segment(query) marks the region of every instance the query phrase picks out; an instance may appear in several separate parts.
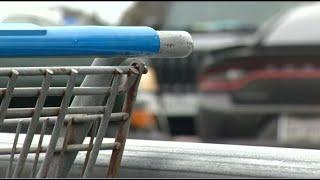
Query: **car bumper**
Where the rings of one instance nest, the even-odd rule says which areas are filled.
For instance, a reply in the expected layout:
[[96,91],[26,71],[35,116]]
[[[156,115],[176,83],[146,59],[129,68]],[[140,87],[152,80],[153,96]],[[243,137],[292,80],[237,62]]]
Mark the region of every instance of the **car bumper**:
[[293,105],[287,104],[283,105],[273,104],[237,104],[233,102],[230,94],[226,93],[218,93],[206,94],[204,93],[199,95],[199,99],[198,100],[199,104],[199,108],[215,111],[229,113],[246,113],[244,114],[251,113],[259,114],[274,113],[319,113],[320,105],[309,105],[297,104]]

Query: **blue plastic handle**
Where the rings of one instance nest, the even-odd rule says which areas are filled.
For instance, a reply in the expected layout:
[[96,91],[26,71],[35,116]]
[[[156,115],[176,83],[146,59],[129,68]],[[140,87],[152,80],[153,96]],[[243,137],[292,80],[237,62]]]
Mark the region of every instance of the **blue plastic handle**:
[[158,54],[160,47],[160,40],[157,32],[153,29],[149,27],[102,26],[75,26],[53,27],[41,27],[33,24],[23,23],[0,23],[0,57],[36,57],[59,56],[94,56],[98,57],[121,56],[130,56],[151,55]]

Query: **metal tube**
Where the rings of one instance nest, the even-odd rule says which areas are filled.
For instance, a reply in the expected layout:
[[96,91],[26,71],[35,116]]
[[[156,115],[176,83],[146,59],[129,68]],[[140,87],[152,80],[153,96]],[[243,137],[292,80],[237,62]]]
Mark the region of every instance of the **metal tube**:
[[[120,143],[120,147],[113,150],[112,153],[110,160],[110,165],[108,168],[107,173],[107,177],[114,177],[118,174],[118,170],[119,170],[122,157],[126,141],[129,131],[130,125],[130,121],[128,120],[121,123],[120,124],[117,131],[115,141],[116,142]],[[140,75],[134,75],[137,76],[133,84],[129,89],[126,95],[123,108],[122,107],[122,112],[125,112],[131,115],[132,108],[137,95],[137,92],[139,84],[142,74],[138,74]],[[141,73],[142,71],[142,65],[141,63],[138,67],[140,71]]]
[[14,139],[13,146],[11,152],[9,164],[6,174],[6,178],[9,178],[11,175],[12,168],[12,164],[14,156],[15,153],[17,148],[17,144],[19,136],[21,129],[21,125],[23,124],[19,123],[18,124],[16,130],[15,138]]
[[63,125],[63,120],[65,116],[67,113],[68,106],[72,96],[72,89],[74,88],[76,79],[76,76],[79,72],[73,69],[72,70],[70,74],[68,82],[66,88],[67,86],[66,92],[61,103],[60,109],[59,111],[58,118],[55,124],[51,137],[47,152],[46,153],[45,159],[36,177],[38,178],[42,178],[46,176],[48,171],[51,160],[53,157],[54,150],[56,146],[59,136],[61,128]]
[[[316,178],[320,177],[320,150],[288,148],[239,145],[214,144],[206,143],[177,142],[171,141],[141,140],[136,140],[128,139],[125,148],[118,177],[123,178],[219,178],[220,177],[239,178]],[[95,178],[105,178],[104,167],[113,165],[106,160],[110,155],[110,151],[103,151],[99,153],[98,160],[95,167]],[[83,151],[78,157],[74,163],[74,167],[81,167],[85,154]],[[71,170],[70,174],[78,174],[81,168]],[[105,138],[106,142],[113,139]]]
[[[274,147],[216,144],[167,141],[145,140],[139,140],[127,139],[125,148],[118,177],[123,178],[215,178],[223,177],[236,178],[316,178],[320,177],[320,150],[310,149],[284,148]],[[100,151],[96,163],[94,173],[96,178],[105,178],[105,167],[110,166],[110,162],[106,161],[110,156],[111,151]],[[87,152],[80,152],[77,157],[69,174],[71,178],[77,178],[80,173]],[[9,159],[9,156],[1,156],[2,163],[6,163]],[[0,154],[10,155],[11,149],[9,147],[5,153],[1,149]],[[104,138],[103,142],[107,142],[114,141],[114,138]],[[1,146],[7,144],[7,138],[0,143]],[[82,151],[90,146],[87,144],[79,146],[83,146]],[[36,147],[29,149],[36,152]],[[44,159],[40,155],[39,162]],[[89,136],[84,142],[89,142]],[[15,136],[12,134],[11,139]],[[17,153],[20,151],[18,147]]]
[[[63,163],[64,163],[63,159],[65,151],[70,139],[70,134],[72,133],[72,129],[73,119],[72,119],[68,121],[66,131],[65,136],[63,140],[62,149],[59,153],[60,153],[60,156],[58,170],[56,172],[55,177],[57,178],[61,178],[60,175],[61,170],[63,167]],[[90,144],[89,145],[90,147]]]
[[43,81],[42,86],[40,93],[40,94],[36,103],[35,109],[32,116],[32,119],[28,127],[27,133],[24,142],[23,147],[18,160],[17,164],[13,173],[13,178],[16,178],[20,176],[23,170],[24,165],[28,154],[29,149],[31,145],[33,137],[37,127],[40,115],[44,105],[46,99],[46,95],[48,90],[51,83],[53,72],[49,70],[46,70],[46,74]]
[[[69,144],[71,145],[67,145],[67,147],[65,151],[67,152],[68,151],[87,151],[87,150],[89,146],[88,144]],[[117,146],[119,146],[119,144],[117,143],[106,143],[102,144],[100,148],[102,149],[100,150],[110,150]],[[61,146],[61,148],[58,148],[56,149],[60,152],[62,148]]]
[[97,132],[97,127],[98,123],[96,122],[95,121],[92,125],[90,135],[91,135],[89,145],[88,151],[87,151],[86,155],[82,169],[80,177],[82,178],[88,163],[88,158],[89,160],[91,150],[92,150],[94,138],[96,136]]
[[[77,151],[87,151],[89,144],[70,144],[69,146],[68,144],[65,150],[66,152]],[[119,146],[119,143],[103,143],[101,146],[100,150],[111,150],[115,147]],[[1,148],[0,151],[0,155],[7,155],[11,153],[12,152],[12,148],[11,147],[9,148]],[[35,153],[37,152],[38,148],[37,146],[31,146],[29,150],[29,152],[30,154]],[[40,151],[40,153],[44,153],[48,150],[48,146],[41,146]],[[54,149],[54,152],[60,152],[62,149],[62,147],[56,147],[58,148]],[[16,148],[15,154],[19,154],[21,152],[21,148]]]
[[69,75],[71,70],[73,69],[77,71],[79,75],[89,75],[110,74],[118,74],[118,70],[122,70],[122,74],[127,74],[131,72],[130,69],[132,68],[128,66],[118,66],[114,67],[110,66],[93,66],[95,67],[89,66],[53,66],[51,67],[16,67],[4,68],[0,68],[0,76],[11,76],[11,75],[13,71],[18,72],[19,72],[19,76],[26,76],[43,75],[45,74],[47,69],[49,69],[56,75]]
[[[66,113],[69,114],[103,114],[105,107],[103,106],[86,106],[88,107],[82,106],[84,107],[66,107]],[[36,108],[9,108],[7,112],[7,116],[5,117],[10,118],[14,117],[17,118],[28,117],[32,116],[35,109]],[[41,113],[41,116],[55,116],[58,114],[61,109],[61,107],[48,107],[43,109]]]
[[10,72],[10,79],[9,79],[7,84],[6,91],[5,95],[1,102],[0,109],[0,126],[3,122],[3,120],[6,116],[7,110],[9,106],[12,97],[12,93],[15,87],[17,78],[18,78],[19,72],[15,70],[11,69]]
[[[110,92],[110,87],[75,87],[73,90],[73,94],[76,95],[98,95],[109,94]],[[29,87],[25,88],[16,88],[13,90],[12,97],[38,97],[39,94],[41,90],[41,87]],[[47,96],[61,96],[65,93],[66,89],[65,87],[50,87],[47,93]],[[6,90],[6,88],[0,88],[0,96],[4,95]]]
[[121,75],[115,75],[113,79],[112,85],[112,89],[107,101],[105,110],[104,115],[100,123],[100,125],[98,129],[97,135],[95,139],[94,144],[89,156],[88,163],[84,172],[83,177],[86,178],[91,174],[97,158],[101,144],[102,144],[103,138],[105,135],[106,129],[107,129],[111,113],[112,113],[112,108],[109,107],[114,107],[114,105],[117,93],[116,93],[120,84],[121,80]]
[[[96,121],[100,120],[103,116],[102,114],[96,115],[92,115],[80,114],[82,115],[76,114],[78,115],[67,115],[64,120],[64,123],[67,123],[69,120],[73,119],[74,124],[77,123],[82,123],[90,121]],[[29,124],[31,120],[31,118],[15,118],[13,119],[5,119],[3,123],[3,126],[13,126],[17,125],[20,121],[23,124]],[[127,120],[129,116],[127,113],[119,112],[121,113],[112,113],[111,116],[110,121],[116,122],[114,121],[120,121]],[[51,116],[53,117],[40,117],[39,119],[39,123],[42,123],[47,120],[49,124],[53,124],[57,121],[57,117],[55,116]]]
[[31,172],[31,178],[34,178],[36,175],[36,171],[39,157],[40,153],[43,140],[43,139],[45,132],[48,122],[48,119],[45,119],[43,122],[40,134],[40,139],[39,139],[36,153]]

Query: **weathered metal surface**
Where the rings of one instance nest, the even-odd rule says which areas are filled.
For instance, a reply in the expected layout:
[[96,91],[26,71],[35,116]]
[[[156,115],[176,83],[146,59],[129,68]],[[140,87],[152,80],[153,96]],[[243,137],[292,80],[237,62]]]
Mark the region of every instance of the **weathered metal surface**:
[[[112,113],[112,109],[110,108],[105,108],[104,116],[103,117],[100,123],[93,147],[90,153],[90,154],[87,165],[84,172],[83,177],[86,178],[92,173],[93,167],[96,161],[99,151],[99,149],[102,143],[103,138],[105,135],[106,129],[107,129],[111,113]],[[113,88],[109,97],[106,104],[106,107],[113,107],[115,103],[117,89],[119,85],[121,80],[121,76],[117,75],[115,75],[113,80],[112,85]]]
[[21,125],[23,125],[19,122],[16,128],[16,132],[15,137],[13,143],[13,145],[11,151],[9,165],[7,169],[6,176],[6,178],[9,178],[11,176],[12,164],[15,152],[16,152],[17,144],[19,136],[21,129]]
[[[103,106],[92,106],[88,107],[84,106],[79,106],[81,107],[71,107],[66,110],[66,113],[69,114],[103,114],[105,107]],[[19,118],[30,117],[32,116],[34,111],[35,111],[35,108],[9,108],[7,112],[7,118],[11,118],[15,117]],[[42,116],[55,116],[57,115],[60,108],[58,107],[48,107],[43,109],[41,113]]]
[[20,73],[15,70],[11,70],[10,73],[10,78],[7,84],[6,91],[3,100],[1,101],[0,110],[0,124],[2,124],[4,118],[5,118],[7,111],[8,108],[12,97],[12,93],[16,83],[17,78],[19,74]]
[[[66,149],[65,147],[65,152],[74,151],[85,151],[88,149],[89,145],[87,144],[74,144],[70,145],[67,145]],[[119,144],[117,143],[105,143],[103,144],[102,144],[100,149],[103,150],[112,150],[114,146],[119,146]],[[10,148],[1,148],[0,151],[0,155],[6,155],[11,154],[12,150],[11,146]],[[38,151],[38,147],[36,146],[32,146],[29,148],[29,152],[30,154],[35,153]],[[40,151],[40,153],[44,153],[47,151],[48,147],[49,146],[41,146]],[[16,154],[20,154],[22,148],[18,147],[20,148],[16,148],[16,151],[13,152]],[[62,151],[62,147],[58,147],[53,151],[57,152],[61,152]],[[18,155],[17,157],[19,157]]]
[[[77,114],[75,115],[67,115],[64,120],[64,124],[65,123],[69,122],[69,120],[73,119],[73,122],[76,123],[82,123],[90,121],[98,121],[104,116],[101,114],[96,114],[92,115],[80,114],[82,115]],[[29,124],[32,118],[12,118],[10,119],[5,119],[3,123],[3,126],[16,126],[19,122],[23,124]],[[127,113],[122,112],[120,113],[112,113],[110,119],[110,121],[120,121],[127,120],[129,116]],[[53,124],[56,122],[57,118],[56,116],[51,116],[49,117],[40,117],[38,123],[43,123],[44,121],[48,121],[49,124]]]
[[60,166],[59,166],[57,171],[56,172],[55,177],[59,178],[60,177],[60,173],[62,170],[62,166],[64,154],[67,148],[69,140],[70,140],[70,135],[72,131],[72,129],[73,119],[72,119],[68,121],[65,135],[63,139],[62,150],[60,152]]
[[87,151],[84,163],[82,169],[80,178],[81,177],[83,177],[85,171],[87,166],[91,151],[93,147],[94,136],[95,137],[97,133],[97,127],[98,123],[96,122],[94,122],[91,128],[90,135],[90,139],[88,151]]
[[46,70],[46,73],[43,81],[42,86],[39,97],[38,98],[35,109],[33,113],[32,118],[29,125],[26,136],[21,153],[20,154],[18,162],[15,168],[13,173],[13,177],[19,177],[23,169],[24,164],[27,157],[28,153],[33,137],[35,133],[38,122],[46,99],[46,95],[50,85],[53,73],[49,70]]
[[[141,74],[146,71],[144,66],[140,60],[136,59],[129,59],[127,60],[123,59],[115,58],[113,59],[95,59],[92,65],[95,66],[107,65],[118,66],[128,66],[132,67],[129,72],[129,76],[136,74]],[[49,169],[48,177],[54,177],[58,170],[61,164],[63,171],[59,172],[60,177],[65,177],[68,173],[78,152],[65,152],[64,159],[62,163],[60,164],[61,161],[57,153],[52,163],[52,168]],[[74,107],[85,106],[89,108],[95,106],[96,111],[98,107],[106,103],[107,99],[112,96],[100,95],[95,96],[76,96],[71,104],[70,109]],[[74,124],[72,130],[70,138],[70,144],[77,144],[82,143],[85,137],[88,133],[92,125],[92,121],[80,124]],[[113,76],[92,75],[88,75],[84,80],[81,87],[94,86],[109,86],[112,81]],[[129,82],[125,82],[120,84],[118,89],[130,89],[133,84]],[[140,63],[143,68],[138,70],[134,70],[133,63]],[[64,127],[60,136],[63,136],[66,127]],[[126,102],[119,101],[117,106]],[[105,112],[103,110],[98,112],[102,113]],[[137,78],[141,76],[131,76]],[[121,120],[119,126],[121,129]],[[122,71],[119,69],[119,74]],[[120,108],[120,112],[123,112]]]
[[[70,106],[70,108],[82,106],[92,107],[93,106],[102,106],[106,102],[107,96],[105,95],[91,95],[89,96],[75,96]],[[89,121],[79,124],[73,124],[69,144],[81,144],[88,133],[92,125],[93,121]],[[112,76],[108,76],[101,74],[92,74],[86,76],[80,87],[109,87],[112,80]],[[96,58],[92,64],[93,68],[107,66],[120,67],[121,62],[125,59],[119,58],[112,58],[108,59],[104,58]],[[63,177],[67,176],[70,169],[76,156],[77,156],[77,152],[65,152],[64,161],[62,164],[64,171],[60,172],[60,175]],[[48,173],[49,177],[53,177],[56,173],[60,164],[60,159],[58,154],[56,154],[53,159],[52,166]],[[65,132],[66,126],[62,128],[60,136],[63,137]],[[103,110],[100,112],[103,113]]]
[[[75,87],[73,90],[73,94],[76,95],[98,95],[109,94],[110,92],[110,88],[108,87]],[[41,88],[42,87],[30,87],[26,88],[16,88],[13,90],[12,97],[36,97],[39,95]],[[66,88],[64,87],[52,87],[48,89],[47,96],[62,96],[65,92]],[[0,88],[0,96],[4,94],[6,90],[6,88]]]
[[71,100],[72,95],[72,91],[75,85],[76,77],[78,73],[78,71],[72,68],[67,85],[66,91],[60,106],[58,117],[51,135],[49,146],[46,153],[45,159],[40,169],[37,174],[36,178],[43,178],[47,176],[52,158],[53,158],[56,147],[61,129],[62,128],[64,124],[63,122],[65,117],[67,113],[67,109]]
[[[320,177],[320,150],[285,148],[233,145],[198,143],[159,141],[133,140],[127,140],[125,151],[123,155],[121,169],[120,167],[119,177],[180,177],[188,178],[191,177],[217,177],[221,176],[234,177],[278,177],[309,178],[316,178]],[[99,161],[96,165],[102,167],[95,172],[97,172],[105,166],[107,162]],[[101,159],[105,156],[109,156],[110,152],[103,151],[101,154]]]
[[117,71],[121,70],[123,72],[120,74],[126,74],[131,73],[131,71],[132,67],[128,66],[105,66],[99,65],[101,66],[95,66],[94,68],[91,66],[58,66],[54,67],[54,66],[49,68],[47,67],[19,67],[1,68],[0,71],[0,76],[9,76],[13,75],[18,76],[16,75],[23,76],[30,76],[41,75],[45,75],[45,74],[48,68],[49,69],[56,75],[68,75],[70,74],[72,69],[76,70],[77,71],[79,75],[96,75],[115,74],[120,73]]
[[[127,139],[126,143],[126,147],[124,151],[118,177],[123,178],[188,178],[197,177],[208,178],[212,177],[265,178],[316,178],[320,177],[320,150],[272,147],[216,144],[164,141],[137,140]],[[106,161],[111,155],[111,151],[100,150],[96,164],[93,172],[96,178],[101,178],[105,177],[106,169],[110,162]],[[85,151],[79,153],[68,176],[75,178],[80,177],[81,171],[86,155]],[[8,139],[13,141],[15,134],[2,133],[0,137],[0,146],[9,147]],[[2,156],[0,158],[0,171],[6,170],[9,160],[9,155]],[[31,168],[34,160],[34,154],[30,154],[27,160],[29,164],[26,168]],[[103,143],[109,143],[115,140],[112,138],[104,138]],[[44,145],[48,144],[50,136],[46,135],[44,139]],[[35,135],[34,145],[38,143],[39,135]],[[42,163],[44,157],[42,153],[39,159],[39,164]],[[24,136],[21,136],[19,141],[18,146],[22,144]],[[89,143],[90,137],[85,139],[84,143]]]
[[[76,154],[80,151],[85,151],[89,152],[88,158],[84,166],[83,177],[87,177],[94,168],[98,155],[99,151],[105,149],[112,150],[120,148],[120,142],[108,143],[102,143],[103,138],[107,129],[107,126],[110,121],[116,121],[120,123],[129,119],[129,113],[122,111],[112,113],[117,96],[122,95],[132,88],[132,83],[121,83],[124,75],[133,76],[140,79],[145,67],[136,71],[135,66],[129,64],[122,66],[111,66],[83,67],[62,67],[14,68],[10,71],[6,68],[0,68],[0,76],[9,76],[7,88],[0,90],[3,98],[1,108],[2,126],[17,126],[16,140],[15,138],[11,147],[5,148],[0,147],[0,154],[6,154],[10,155],[10,160],[6,172],[6,177],[11,177],[16,178],[21,177],[24,171],[26,160],[30,153],[35,153],[34,161],[28,177],[65,177],[69,170],[64,168],[65,164],[72,163],[74,161],[66,161],[70,154]],[[87,145],[81,142],[74,143],[74,136],[87,136],[87,131],[75,132],[75,127],[93,123],[94,122],[100,124],[98,132],[93,138],[91,144]],[[27,87],[21,87],[15,88],[15,83],[18,77],[23,78],[30,75],[43,77],[42,86],[33,88]],[[25,108],[9,108],[10,101],[12,97],[38,97],[35,107]],[[97,83],[87,86],[74,88],[77,76],[81,74],[97,77]],[[66,87],[49,87],[53,76],[57,75],[63,75],[69,77]],[[47,96],[63,96],[60,107],[43,107]],[[53,128],[48,145],[43,146],[43,137],[48,125],[53,125]],[[74,95],[87,99],[79,106],[69,106],[71,98]],[[19,137],[21,136],[20,131],[22,125],[29,125],[21,147],[16,146]],[[40,138],[37,146],[31,146],[37,127],[43,122],[40,134]],[[40,169],[38,169],[38,162],[42,152],[45,156],[41,164]],[[13,167],[13,162],[14,154],[19,154],[16,165]],[[100,102],[98,106],[91,106],[87,103],[95,102],[98,98]],[[122,61],[116,60],[120,63]]]
[[[113,178],[117,176],[121,161],[124,149],[130,126],[130,121],[128,120],[129,121],[124,121],[120,122],[120,126],[118,129],[116,136],[115,142],[119,142],[120,144],[120,148],[117,148],[113,150],[110,161],[111,166],[109,166],[107,174],[107,177],[109,177]],[[133,81],[133,84],[129,89],[127,93],[122,111],[127,113],[130,115],[132,110],[135,99],[137,95],[137,91],[139,83],[141,78],[141,74],[137,76],[139,77],[133,78],[129,76],[127,80],[129,81]],[[136,64],[138,68],[141,72],[143,68],[141,64]]]
[[[38,162],[41,149],[42,144],[45,131],[47,127],[48,121],[48,119],[45,119],[42,124],[41,132],[40,133],[40,137],[39,139],[37,148],[36,153],[34,160],[34,161],[31,173],[31,178],[34,178],[36,175],[37,164]],[[22,122],[21,120],[20,123]],[[40,119],[39,120],[40,122]]]

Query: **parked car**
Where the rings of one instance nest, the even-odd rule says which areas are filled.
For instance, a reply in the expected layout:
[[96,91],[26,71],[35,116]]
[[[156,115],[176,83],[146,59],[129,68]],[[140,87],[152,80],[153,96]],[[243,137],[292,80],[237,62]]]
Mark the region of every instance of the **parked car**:
[[320,47],[320,3],[310,2],[289,10],[281,15],[274,17],[260,28],[254,36],[247,38],[237,45],[228,47],[218,51],[211,51],[204,62],[198,79],[199,95],[199,112],[197,118],[198,133],[204,142],[225,142],[243,140],[238,142],[249,143],[250,139],[257,140],[253,143],[263,144],[299,146],[318,143],[319,139],[318,129],[320,125],[319,119],[320,89],[320,73],[319,69]]
[[[159,84],[159,94],[164,105],[164,108],[167,114],[172,135],[194,135],[196,131],[194,124],[195,117],[198,113],[199,101],[197,94],[197,80],[201,65],[208,53],[212,50],[217,50],[238,44],[245,38],[254,34],[258,27],[266,21],[272,16],[290,7],[295,6],[301,2],[282,2],[165,2],[168,3],[165,9],[166,15],[159,20],[162,29],[168,29],[175,30],[179,29],[189,31],[194,41],[194,50],[192,54],[184,59],[171,59],[164,61],[152,61],[152,65],[155,70]],[[146,14],[144,18],[153,17],[152,14]]]

